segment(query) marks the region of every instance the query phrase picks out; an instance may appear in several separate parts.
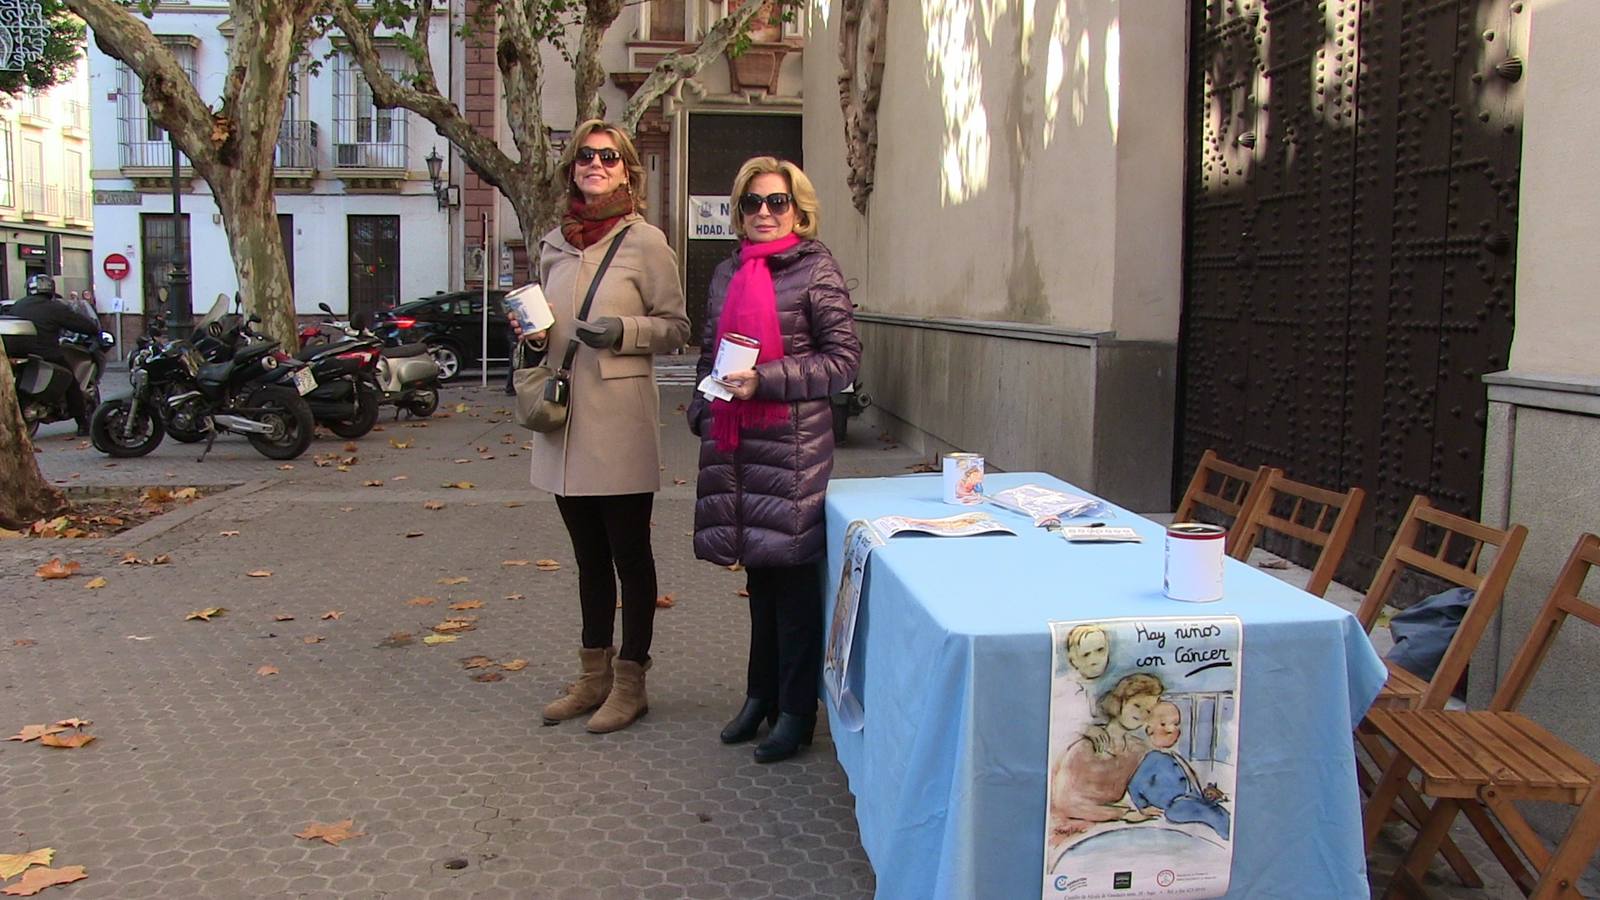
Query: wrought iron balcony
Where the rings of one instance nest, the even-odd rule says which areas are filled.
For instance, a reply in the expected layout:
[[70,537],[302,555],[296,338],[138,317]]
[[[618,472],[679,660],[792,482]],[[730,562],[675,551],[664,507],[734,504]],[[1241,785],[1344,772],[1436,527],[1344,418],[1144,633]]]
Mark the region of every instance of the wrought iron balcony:
[[404,169],[407,164],[407,145],[403,142],[352,142],[335,144],[335,158],[334,163],[336,168],[373,169]]
[[319,131],[316,123],[308,120],[286,120],[281,123],[276,149],[275,166],[278,170],[316,170]]
[[68,188],[63,190],[63,199],[64,215],[66,219],[86,222],[92,220],[92,196],[90,192],[79,189]]
[[61,214],[61,196],[59,187],[31,181],[24,181],[22,187],[22,212],[24,216],[36,218],[58,218]]
[[69,100],[64,103],[65,120],[62,124],[64,128],[87,134],[90,128],[90,112],[88,104],[75,100]]
[[[138,168],[166,168],[172,165],[172,148],[170,142],[164,138],[157,140],[124,140],[121,144],[121,165],[123,169]],[[188,167],[188,160],[180,153],[179,160],[181,166]]]

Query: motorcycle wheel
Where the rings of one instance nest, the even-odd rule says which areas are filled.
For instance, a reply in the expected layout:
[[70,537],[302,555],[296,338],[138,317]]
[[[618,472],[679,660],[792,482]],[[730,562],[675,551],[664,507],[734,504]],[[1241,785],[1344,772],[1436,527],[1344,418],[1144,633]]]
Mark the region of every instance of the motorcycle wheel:
[[311,411],[304,399],[290,389],[274,386],[263,386],[250,393],[245,405],[267,411],[260,419],[274,426],[272,434],[248,434],[248,439],[255,449],[268,458],[280,460],[295,459],[310,446],[315,425]]
[[93,447],[115,458],[133,458],[149,454],[164,438],[164,427],[160,419],[148,405],[141,405],[131,435],[124,435],[124,427],[127,422],[132,403],[128,397],[100,404],[92,416],[90,430]]
[[359,438],[370,432],[377,422],[379,410],[379,398],[376,391],[368,384],[359,384],[356,389],[355,399],[356,413],[352,419],[340,421],[330,421],[325,423],[334,434],[347,439]]
[[405,407],[413,416],[420,418],[430,417],[437,409],[439,404],[439,394],[437,389],[422,389],[414,392],[411,399]]

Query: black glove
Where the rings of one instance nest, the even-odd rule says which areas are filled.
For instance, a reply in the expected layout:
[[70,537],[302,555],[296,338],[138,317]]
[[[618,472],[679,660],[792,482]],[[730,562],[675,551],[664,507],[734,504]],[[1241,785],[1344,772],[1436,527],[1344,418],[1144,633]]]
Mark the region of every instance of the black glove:
[[623,329],[621,320],[616,317],[603,317],[591,322],[579,321],[575,323],[576,337],[585,344],[596,349],[614,349],[620,345]]

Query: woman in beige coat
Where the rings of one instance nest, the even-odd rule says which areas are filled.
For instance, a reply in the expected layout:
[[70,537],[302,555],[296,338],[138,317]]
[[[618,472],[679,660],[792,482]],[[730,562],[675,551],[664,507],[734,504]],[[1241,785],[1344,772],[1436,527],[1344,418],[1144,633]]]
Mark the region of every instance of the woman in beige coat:
[[[675,256],[661,231],[643,220],[644,169],[626,132],[599,120],[589,120],[577,128],[562,160],[570,195],[562,225],[542,238],[539,261],[541,283],[556,318],[548,333],[533,336],[559,364],[573,338],[582,342],[572,364],[569,414],[565,428],[532,438],[532,486],[554,493],[577,559],[583,625],[579,677],[566,694],[544,707],[544,723],[553,724],[598,709],[586,724],[590,732],[601,733],[624,729],[647,710],[645,688],[657,587],[649,530],[654,493],[660,489],[659,393],[654,379],[653,354],[681,348],[690,330]],[[577,317],[603,257],[617,241],[619,248],[602,278],[585,322]],[[620,576],[623,620],[620,652],[612,644]]]

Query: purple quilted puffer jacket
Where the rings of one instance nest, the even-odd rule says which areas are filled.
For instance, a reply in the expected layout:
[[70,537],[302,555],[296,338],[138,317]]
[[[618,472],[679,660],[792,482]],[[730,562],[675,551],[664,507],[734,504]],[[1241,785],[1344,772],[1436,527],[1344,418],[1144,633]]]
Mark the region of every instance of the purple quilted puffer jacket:
[[[789,421],[774,428],[743,431],[738,449],[732,455],[719,452],[711,438],[711,404],[698,392],[686,412],[691,431],[701,437],[694,540],[695,556],[718,564],[766,567],[798,565],[821,558],[825,546],[824,499],[835,453],[829,396],[851,383],[857,371],[862,347],[855,331],[851,300],[838,265],[822,242],[810,240],[769,258],[784,344],[784,357],[756,366],[760,378],[756,399],[789,402]],[[710,373],[715,352],[716,327],[738,259],[723,261],[713,274],[696,381]]]

